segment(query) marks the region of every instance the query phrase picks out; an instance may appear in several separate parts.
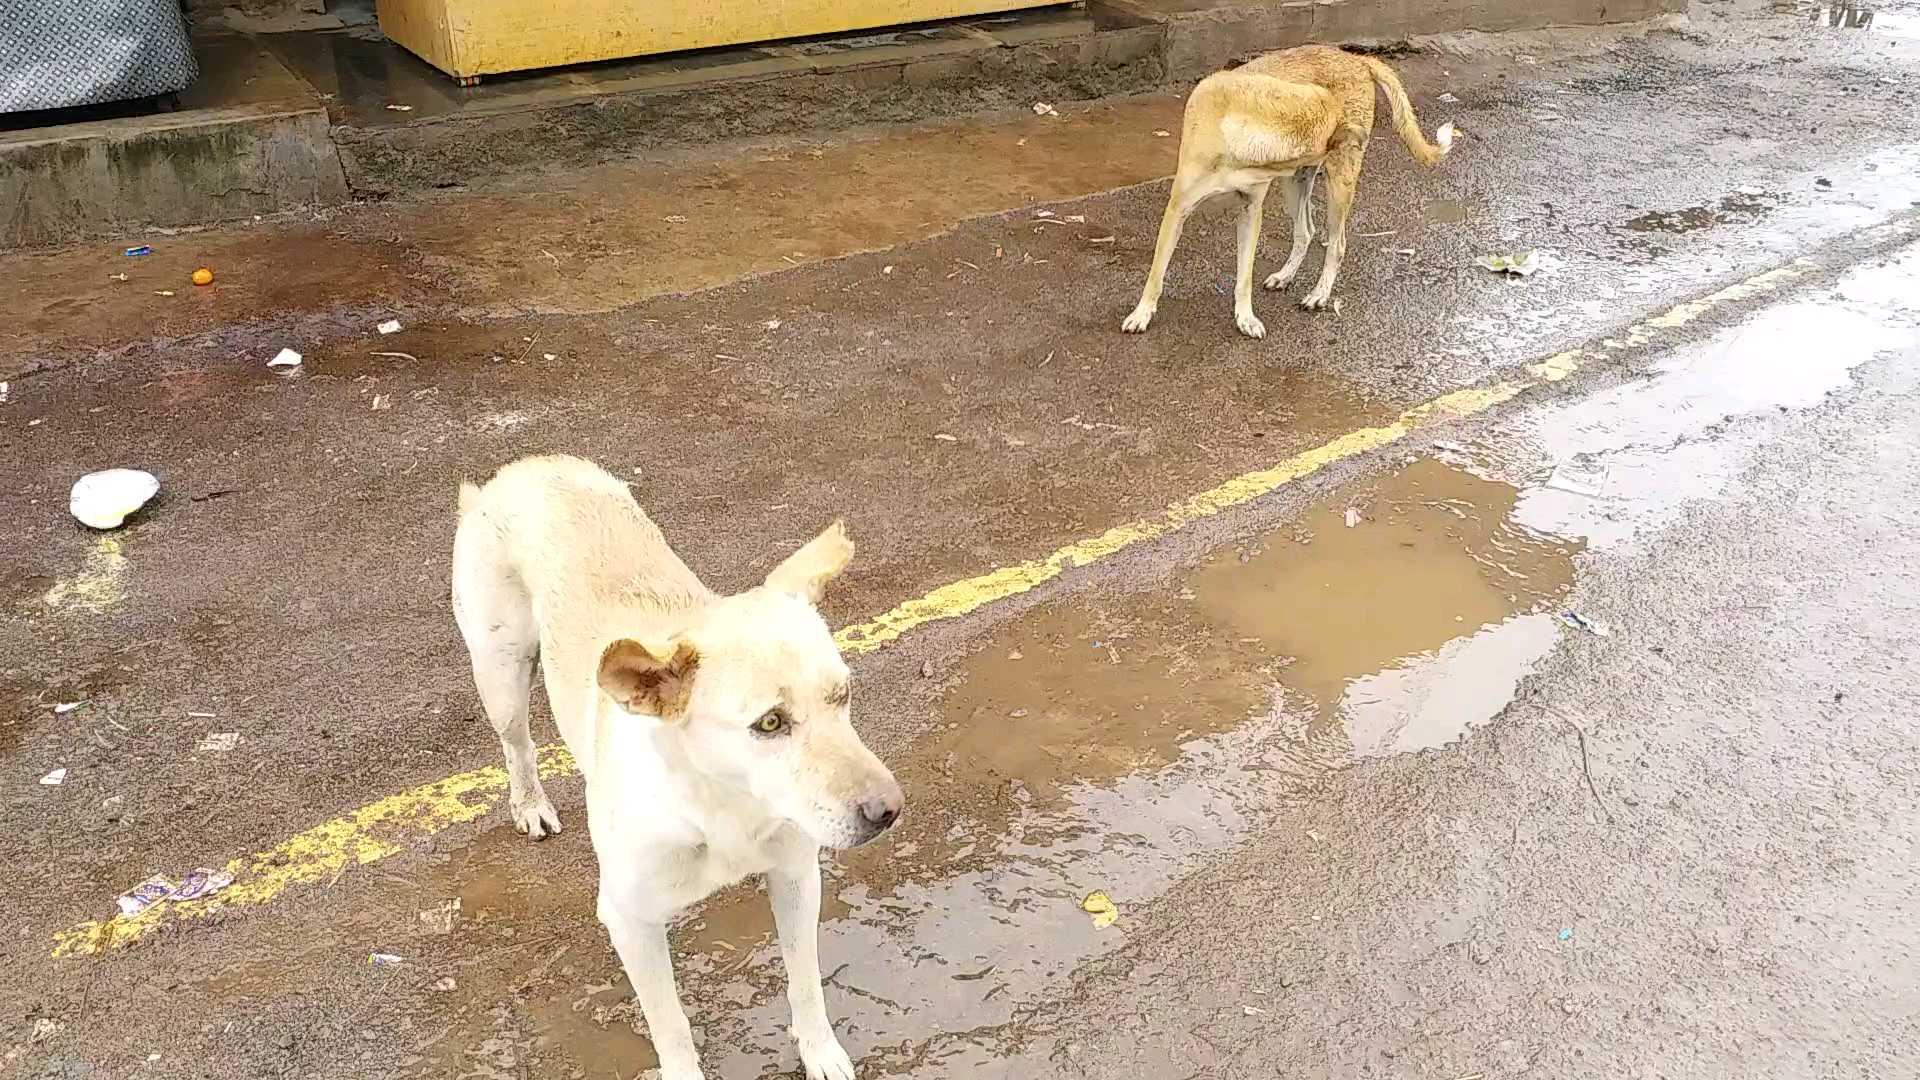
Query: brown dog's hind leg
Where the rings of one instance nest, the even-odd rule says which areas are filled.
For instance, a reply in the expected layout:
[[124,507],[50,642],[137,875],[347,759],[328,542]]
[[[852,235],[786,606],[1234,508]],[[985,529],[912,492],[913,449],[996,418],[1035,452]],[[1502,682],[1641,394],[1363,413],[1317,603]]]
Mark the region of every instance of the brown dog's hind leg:
[[1284,266],[1265,280],[1264,287],[1271,290],[1282,289],[1296,277],[1308,253],[1314,235],[1311,206],[1312,191],[1318,167],[1301,169],[1292,176],[1279,181],[1287,212],[1292,222],[1292,248]]
[[1330,303],[1332,291],[1345,255],[1348,221],[1366,149],[1364,140],[1343,141],[1329,152],[1325,164],[1328,210],[1326,223],[1327,245],[1322,273],[1316,286],[1301,302],[1302,307],[1312,310],[1325,309]]

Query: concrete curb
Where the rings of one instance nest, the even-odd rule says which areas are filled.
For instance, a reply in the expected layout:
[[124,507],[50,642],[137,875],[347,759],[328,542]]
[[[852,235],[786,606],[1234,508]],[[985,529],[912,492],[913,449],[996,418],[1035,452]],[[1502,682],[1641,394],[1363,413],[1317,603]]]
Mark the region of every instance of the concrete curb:
[[118,231],[137,232],[147,225],[183,226],[346,201],[350,195],[323,109],[249,106],[209,114],[195,113],[177,122],[114,120],[52,128],[0,143],[0,204],[8,209],[0,224],[0,247],[68,242]]

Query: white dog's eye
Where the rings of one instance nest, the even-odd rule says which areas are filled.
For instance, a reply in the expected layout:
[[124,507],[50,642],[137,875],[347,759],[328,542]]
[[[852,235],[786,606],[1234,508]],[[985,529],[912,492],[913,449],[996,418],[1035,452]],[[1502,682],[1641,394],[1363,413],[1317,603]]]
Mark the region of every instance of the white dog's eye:
[[775,708],[767,712],[757,719],[750,729],[756,734],[769,736],[780,734],[787,730],[791,721],[783,709]]

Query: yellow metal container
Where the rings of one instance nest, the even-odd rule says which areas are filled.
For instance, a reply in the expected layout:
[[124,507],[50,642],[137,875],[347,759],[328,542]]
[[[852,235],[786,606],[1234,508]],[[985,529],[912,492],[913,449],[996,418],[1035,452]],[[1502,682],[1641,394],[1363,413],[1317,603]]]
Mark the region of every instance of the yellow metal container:
[[728,45],[825,34],[1047,6],[1058,0],[647,0],[377,0],[382,33],[437,68],[468,84],[479,76]]

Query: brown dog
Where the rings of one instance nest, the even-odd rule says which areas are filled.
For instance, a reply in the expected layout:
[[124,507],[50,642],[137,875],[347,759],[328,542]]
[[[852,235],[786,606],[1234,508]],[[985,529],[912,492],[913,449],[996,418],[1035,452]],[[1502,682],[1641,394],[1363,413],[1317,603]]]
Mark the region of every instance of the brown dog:
[[1186,217],[1199,203],[1216,194],[1237,193],[1245,205],[1238,229],[1235,320],[1242,333],[1258,339],[1266,330],[1252,309],[1252,274],[1264,200],[1271,182],[1279,180],[1293,226],[1293,247],[1285,266],[1265,280],[1266,289],[1284,288],[1298,273],[1313,237],[1310,204],[1314,178],[1324,169],[1329,183],[1326,255],[1321,278],[1301,303],[1307,309],[1326,308],[1345,253],[1345,229],[1374,120],[1376,86],[1387,94],[1396,131],[1419,163],[1433,166],[1448,152],[1454,134],[1451,123],[1438,130],[1436,147],[1425,140],[1401,83],[1391,68],[1376,59],[1318,45],[1281,51],[1203,79],[1190,94],[1185,110],[1178,166],[1158,236],[1151,270],[1138,305],[1122,324],[1123,332],[1144,333],[1155,313],[1169,262]]

